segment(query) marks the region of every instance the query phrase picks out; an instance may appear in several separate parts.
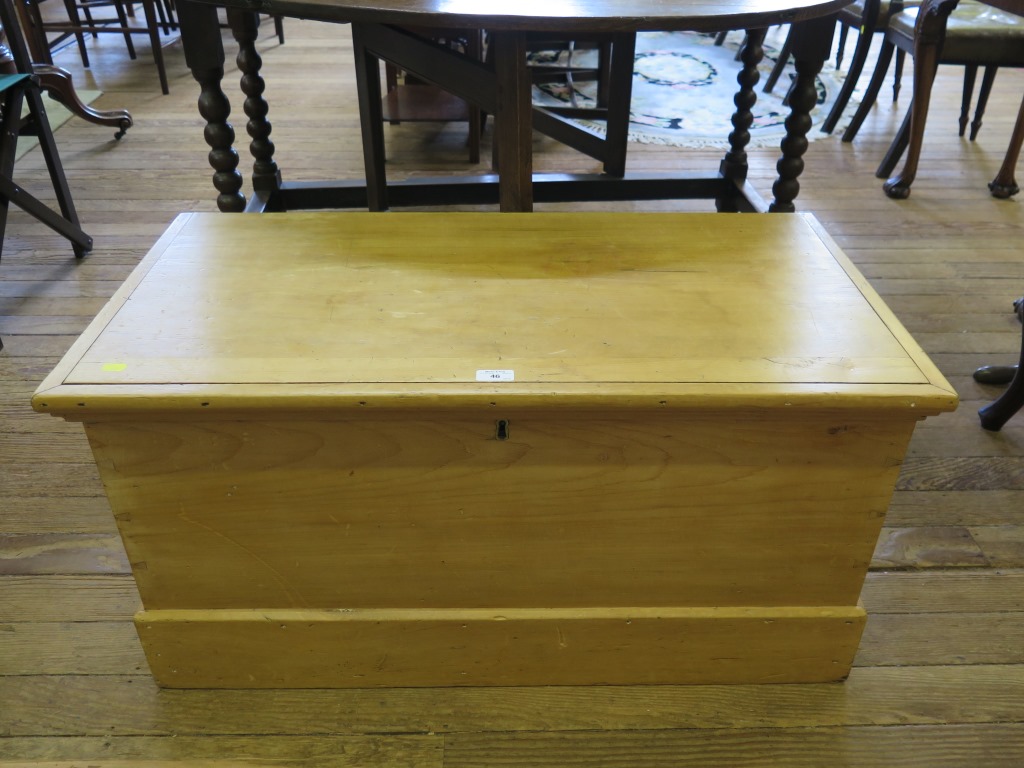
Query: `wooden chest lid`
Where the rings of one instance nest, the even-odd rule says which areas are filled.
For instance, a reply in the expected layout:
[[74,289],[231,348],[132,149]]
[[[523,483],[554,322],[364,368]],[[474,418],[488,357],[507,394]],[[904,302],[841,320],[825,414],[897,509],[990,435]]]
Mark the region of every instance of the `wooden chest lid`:
[[957,395],[811,216],[714,214],[283,213],[258,215],[184,214],[178,218],[38,391],[33,406],[67,416],[84,410],[386,406],[507,402],[660,406],[803,404],[914,407],[930,413],[954,408]]

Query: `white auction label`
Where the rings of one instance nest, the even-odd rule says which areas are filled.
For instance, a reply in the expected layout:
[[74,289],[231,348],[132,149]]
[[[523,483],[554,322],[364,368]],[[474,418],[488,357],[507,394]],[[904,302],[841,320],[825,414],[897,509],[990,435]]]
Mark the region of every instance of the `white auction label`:
[[476,381],[481,382],[511,382],[515,380],[513,370],[476,370]]

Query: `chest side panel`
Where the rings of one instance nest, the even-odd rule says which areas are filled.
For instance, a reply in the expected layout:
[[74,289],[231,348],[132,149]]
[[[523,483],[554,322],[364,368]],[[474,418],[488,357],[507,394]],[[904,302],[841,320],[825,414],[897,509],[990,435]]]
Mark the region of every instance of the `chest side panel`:
[[88,424],[87,430],[147,608],[658,606],[772,605],[854,605],[913,424],[860,420],[854,415],[793,417],[771,414],[625,417],[598,413],[568,417],[542,413],[412,414],[344,421],[165,422]]

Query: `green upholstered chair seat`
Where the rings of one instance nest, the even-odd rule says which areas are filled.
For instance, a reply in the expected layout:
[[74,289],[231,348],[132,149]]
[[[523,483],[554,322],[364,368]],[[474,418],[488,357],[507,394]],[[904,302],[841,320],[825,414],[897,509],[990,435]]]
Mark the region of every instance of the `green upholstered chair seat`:
[[[954,10],[948,21],[945,41],[940,58],[942,63],[964,63],[1015,67],[1024,66],[1024,18],[1002,12],[981,4],[963,3]],[[918,8],[910,8],[894,16],[889,23],[890,31],[913,41]]]

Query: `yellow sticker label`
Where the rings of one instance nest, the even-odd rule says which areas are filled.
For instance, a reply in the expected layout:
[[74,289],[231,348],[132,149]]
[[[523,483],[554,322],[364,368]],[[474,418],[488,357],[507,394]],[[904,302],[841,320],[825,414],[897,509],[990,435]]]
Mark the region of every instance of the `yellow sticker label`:
[[123,371],[127,368],[127,364],[123,363],[107,363],[102,365],[102,370],[105,372],[118,372]]

